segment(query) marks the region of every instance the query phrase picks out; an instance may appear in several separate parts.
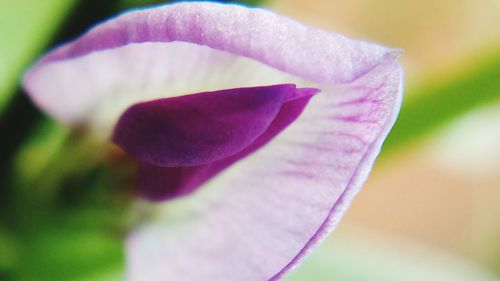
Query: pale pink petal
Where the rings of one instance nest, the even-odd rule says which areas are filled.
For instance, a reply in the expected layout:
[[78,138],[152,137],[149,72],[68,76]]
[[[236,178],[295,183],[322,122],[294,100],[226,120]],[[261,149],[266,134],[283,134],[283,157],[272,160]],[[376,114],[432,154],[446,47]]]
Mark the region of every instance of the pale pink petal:
[[372,69],[387,53],[387,49],[374,44],[351,40],[339,35],[306,26],[290,19],[259,8],[252,9],[243,6],[219,4],[208,2],[191,3],[187,2],[127,13],[96,27],[75,41],[56,50],[42,59],[41,63],[62,60],[101,50],[119,47],[132,43],[184,41],[208,46],[212,48],[253,58],[281,70],[319,82],[348,82]]
[[370,70],[387,57],[394,57],[397,52],[374,44],[351,40],[340,35],[308,27],[288,18],[275,14],[263,9],[251,9],[241,6],[202,2],[198,3],[181,3],[127,13],[94,28],[78,39],[56,49],[41,59],[25,76],[24,84],[34,101],[41,107],[65,123],[73,124],[90,123],[101,131],[110,132],[112,126],[118,117],[130,104],[151,99],[174,95],[247,86],[257,86],[292,82],[275,73],[284,73],[319,83],[343,83],[351,81]]
[[350,84],[330,87],[332,92],[320,94],[313,98],[303,114],[292,126],[264,148],[233,166],[193,195],[185,199],[164,204],[157,209],[152,220],[139,227],[128,237],[128,265],[130,280],[278,280],[298,263],[338,222],[365,180],[385,138],[396,117],[400,102],[402,81],[400,67],[393,61],[387,61],[374,68],[371,72]]

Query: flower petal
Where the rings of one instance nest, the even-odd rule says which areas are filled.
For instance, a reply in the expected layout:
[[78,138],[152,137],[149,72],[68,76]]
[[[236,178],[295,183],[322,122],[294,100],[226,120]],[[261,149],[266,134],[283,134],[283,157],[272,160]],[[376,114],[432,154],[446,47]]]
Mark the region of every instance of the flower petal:
[[[144,197],[155,201],[169,199],[190,193],[224,169],[258,149],[275,137],[298,117],[317,90],[308,88],[297,89],[292,85],[277,85],[273,86],[225,90],[206,94],[199,94],[163,100],[174,102],[191,98],[187,103],[172,104],[176,106],[182,105],[179,111],[187,114],[180,116],[170,108],[161,108],[160,116],[151,111],[150,105],[157,106],[157,101],[145,104],[146,110],[140,112],[128,110],[123,116],[115,129],[115,139],[123,140],[132,149],[125,149],[140,161],[138,179],[138,192]],[[255,130],[255,120],[261,121],[264,119],[265,130],[257,130],[259,135],[251,136],[251,142],[245,142],[245,134]],[[262,103],[262,99],[266,99],[264,106],[264,114],[255,110],[255,102],[251,99],[257,99],[257,103]],[[221,141],[219,135],[228,136],[227,132],[235,132],[231,137]],[[279,112],[268,107],[275,107],[274,100],[279,100]],[[138,154],[133,151],[137,145],[141,151]],[[130,127],[140,128],[130,134]],[[222,158],[219,153],[214,156],[214,151],[224,153]],[[185,160],[186,155],[191,155],[190,159]],[[252,123],[254,128],[247,129]],[[192,130],[200,128],[202,132]],[[215,133],[216,140],[211,139]],[[116,133],[122,131],[121,136]],[[179,154],[183,149],[187,151]],[[146,115],[145,119],[140,115]],[[178,137],[176,141],[171,140]],[[174,132],[170,127],[174,127]]]
[[308,80],[318,83],[343,83],[351,81],[367,72],[388,56],[394,57],[395,51],[373,44],[351,40],[339,35],[307,27],[297,22],[262,9],[252,9],[241,6],[202,2],[198,3],[179,3],[124,14],[92,29],[80,38],[56,49],[41,59],[25,76],[24,85],[35,102],[41,107],[63,122],[74,125],[85,124],[107,138],[120,114],[132,104],[153,99],[176,96],[182,94],[250,86],[268,85],[293,82],[300,86],[312,86],[298,82]]
[[[200,3],[181,3],[125,14],[96,27],[79,39],[55,50],[40,61],[25,77],[24,83],[35,102],[55,116],[71,124],[79,123],[104,124],[105,131],[110,129],[123,111],[133,103],[183,94],[242,87],[288,83],[321,89],[322,94],[315,97],[295,122],[263,147],[226,169],[193,194],[164,204],[147,205],[147,209],[155,209],[150,221],[143,221],[129,237],[127,241],[129,280],[277,280],[287,272],[329,231],[336,225],[364,181],[399,110],[402,87],[402,71],[395,60],[398,52],[373,44],[351,40],[339,35],[311,28],[265,10],[204,2]],[[108,100],[115,102],[123,94],[127,97],[118,103],[117,110],[108,110]]]
[[266,131],[280,111],[282,104],[304,90],[298,89],[292,84],[222,90],[162,99],[136,104],[129,108],[120,118],[114,130],[113,140],[137,160],[161,167],[197,166],[208,164],[236,154],[247,147]]
[[387,49],[378,45],[351,40],[339,35],[305,26],[291,19],[280,16],[263,9],[245,7],[237,5],[229,5],[206,2],[182,3],[127,13],[96,27],[75,41],[56,50],[42,59],[41,63],[63,60],[80,56],[96,51],[120,47],[131,43],[184,41],[208,46],[212,48],[256,59],[281,70],[319,82],[329,83],[350,81],[370,70],[386,55]]

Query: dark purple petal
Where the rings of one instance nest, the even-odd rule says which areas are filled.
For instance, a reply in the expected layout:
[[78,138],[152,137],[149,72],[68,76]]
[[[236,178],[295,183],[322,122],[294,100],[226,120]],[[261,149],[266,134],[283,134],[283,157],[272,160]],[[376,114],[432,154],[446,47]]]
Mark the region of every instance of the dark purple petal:
[[[272,86],[226,90],[210,93],[204,93],[156,101],[135,105],[122,116],[115,131],[114,140],[140,161],[138,177],[138,190],[141,195],[152,200],[164,200],[188,194],[222,170],[261,147],[289,125],[299,116],[316,90],[308,88],[297,89],[294,85],[278,85]],[[217,136],[222,134],[229,137],[222,140]],[[193,155],[186,162],[185,155]],[[157,153],[161,156],[148,157]],[[225,153],[214,154],[213,151]],[[164,106],[167,102],[172,106]],[[193,131],[201,127],[201,131]],[[226,132],[234,132],[232,136]],[[215,133],[216,140],[212,140]],[[162,102],[159,107],[157,102]],[[277,113],[275,107],[279,107]]]
[[166,167],[191,166],[198,166],[208,164],[236,154],[247,147],[266,130],[279,112],[284,102],[307,90],[296,89],[294,84],[232,89],[194,94],[151,101],[133,105],[121,116],[115,128],[113,136],[113,141],[138,160],[152,165]]

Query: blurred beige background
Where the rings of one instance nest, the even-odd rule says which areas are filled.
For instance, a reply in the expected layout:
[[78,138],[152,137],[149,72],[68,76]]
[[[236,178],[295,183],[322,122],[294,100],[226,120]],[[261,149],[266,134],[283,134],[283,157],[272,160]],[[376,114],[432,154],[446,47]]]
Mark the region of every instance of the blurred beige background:
[[368,40],[405,50],[405,54],[402,59],[410,83],[417,79],[426,78],[433,73],[444,71],[460,66],[461,60],[476,53],[485,51],[495,44],[500,48],[500,0],[494,0],[359,0],[342,1],[338,0],[270,0],[268,6],[275,10],[317,27],[339,32],[360,39]]

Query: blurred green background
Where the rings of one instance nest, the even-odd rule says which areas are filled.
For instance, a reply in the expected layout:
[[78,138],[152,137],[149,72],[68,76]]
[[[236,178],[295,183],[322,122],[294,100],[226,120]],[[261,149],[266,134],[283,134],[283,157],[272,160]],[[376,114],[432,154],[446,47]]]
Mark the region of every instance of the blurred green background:
[[[496,0],[409,0],[405,1],[387,0],[270,0],[245,2],[265,6],[314,26],[406,50],[401,59],[406,75],[405,99],[400,117],[367,184],[338,228],[288,280],[294,281],[453,280],[500,280],[500,24],[500,2]],[[45,50],[77,36],[93,25],[123,10],[162,2],[149,0],[82,1],[70,0],[0,0],[0,191],[0,280],[120,280],[124,265],[121,239],[127,223],[127,207],[131,197],[127,176],[131,168],[123,164],[107,150],[98,150],[92,142],[56,124],[32,105],[19,85],[22,72]]]

